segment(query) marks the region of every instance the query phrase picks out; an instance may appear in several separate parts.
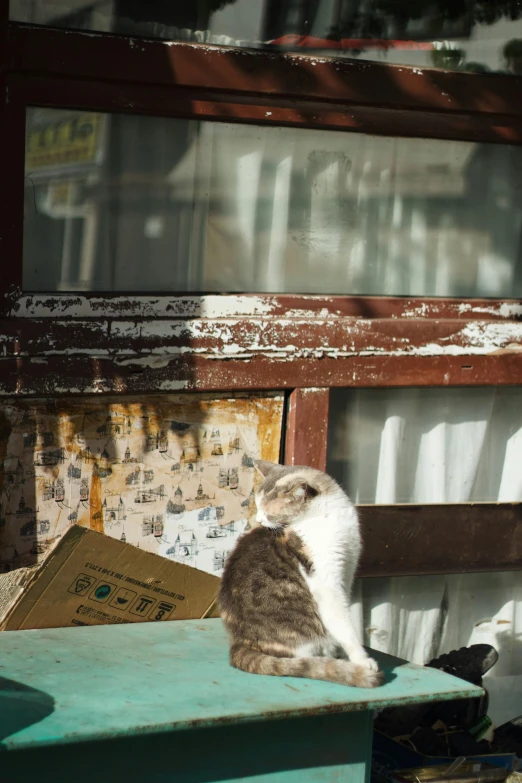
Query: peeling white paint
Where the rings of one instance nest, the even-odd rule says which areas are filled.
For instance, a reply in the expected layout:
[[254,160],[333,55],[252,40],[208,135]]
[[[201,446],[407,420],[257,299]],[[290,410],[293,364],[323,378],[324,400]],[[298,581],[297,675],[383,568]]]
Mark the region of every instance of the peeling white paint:
[[[312,344],[299,346],[294,343],[308,322],[300,320],[279,319],[273,324],[251,321],[248,329],[243,329],[236,319],[223,319],[219,321],[198,320],[167,322],[161,321],[144,323],[128,321],[117,322],[112,331],[113,339],[167,340],[179,340],[180,345],[161,345],[138,352],[132,347],[123,351],[91,348],[69,348],[61,350],[51,347],[43,355],[82,355],[104,357],[110,355],[118,366],[135,365],[152,368],[165,368],[174,357],[182,355],[198,355],[215,359],[250,359],[260,355],[275,359],[322,358],[338,358],[352,356],[458,356],[485,355],[500,351],[522,351],[522,322],[471,321],[450,335],[420,345],[411,343],[411,337],[389,336],[382,345],[372,344],[372,340],[383,340],[382,334],[373,331],[371,322],[347,320],[339,326],[348,338],[339,348],[328,345],[328,331],[310,338]],[[270,326],[275,330],[273,339],[262,340]],[[362,350],[358,348],[366,334],[367,343]],[[315,321],[314,326],[327,326],[327,322]]]
[[95,384],[90,384],[83,388],[64,386],[53,386],[53,392],[60,394],[76,394],[99,393],[103,393],[111,391],[110,385],[104,386],[99,381]]
[[133,356],[132,358],[124,359],[115,358],[115,363],[119,366],[136,366],[154,368],[162,368],[167,367],[172,360],[172,356],[158,355],[149,355],[145,356]]
[[476,306],[466,303],[459,304],[458,310],[459,314],[471,313],[489,314],[506,318],[522,316],[522,304],[505,302],[501,304],[495,303],[488,307]]
[[166,380],[158,384],[158,389],[162,391],[174,391],[188,388],[192,385],[188,381],[182,380]]
[[74,318],[97,317],[101,315],[106,319],[112,317],[169,317],[173,318],[192,317],[243,317],[267,315],[272,313],[276,305],[267,296],[249,295],[218,295],[173,297],[165,296],[159,297],[137,296],[128,297],[118,296],[111,298],[77,296],[73,294],[48,294],[50,295],[21,296],[17,303],[18,307],[9,314],[16,318],[20,317],[55,318],[60,315]]
[[[448,338],[441,338],[440,343],[431,343],[421,346],[410,347],[405,350],[393,351],[389,355],[443,356],[466,356],[494,354],[500,350],[518,352],[522,350],[522,324],[514,323],[507,324],[486,322],[476,322],[468,324],[460,331]],[[456,337],[461,337],[463,345],[459,345],[454,342]],[[359,352],[359,355],[368,355],[367,351]],[[370,354],[375,353],[370,348]]]
[[[227,295],[211,294],[203,296],[141,296],[90,297],[64,293],[43,295],[21,295],[9,315],[14,318],[55,318],[64,317],[77,319],[101,317],[108,328],[109,320],[116,325],[121,319],[138,318],[168,318],[173,320],[200,318],[251,318],[274,315],[276,311],[281,311],[281,299],[285,294],[270,296],[265,294],[237,295]],[[333,319],[342,316],[333,297],[296,296],[295,306],[285,312],[288,318]],[[455,316],[468,314],[490,315],[503,318],[521,317],[522,313],[522,304],[515,302],[499,302],[492,301],[491,305],[475,305],[466,302],[449,305],[449,313],[454,308]],[[435,302],[423,302],[418,305],[412,303],[410,307],[406,304],[404,310],[391,317],[404,319],[437,316],[442,307]],[[322,306],[318,311],[310,306],[319,299]],[[98,320],[90,326],[98,331],[102,322]],[[445,317],[452,317],[448,314],[448,304],[444,303]]]
[[422,303],[422,304],[410,310],[405,310],[401,315],[402,318],[417,318],[426,316],[430,310],[433,311],[426,303]]
[[224,355],[229,355],[242,353],[244,350],[236,343],[234,343],[230,345],[223,345],[222,350]]

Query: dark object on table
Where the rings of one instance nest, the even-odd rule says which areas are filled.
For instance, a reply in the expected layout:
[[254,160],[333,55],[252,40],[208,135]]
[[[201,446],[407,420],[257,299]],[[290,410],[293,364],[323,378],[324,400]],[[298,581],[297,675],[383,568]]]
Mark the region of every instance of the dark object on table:
[[[419,727],[431,727],[439,720],[448,727],[463,729],[487,713],[488,699],[486,694],[483,698],[432,704],[427,703],[409,706],[384,709],[375,719],[375,728],[390,737],[401,737],[412,734]],[[498,661],[498,653],[491,645],[477,644],[455,650],[430,661],[428,667],[438,669],[473,684],[481,686],[483,675]]]
[[464,647],[442,655],[428,663],[427,666],[438,669],[471,683],[480,685],[484,674],[491,669],[498,660],[498,653],[491,645],[485,644],[476,644],[469,647]]

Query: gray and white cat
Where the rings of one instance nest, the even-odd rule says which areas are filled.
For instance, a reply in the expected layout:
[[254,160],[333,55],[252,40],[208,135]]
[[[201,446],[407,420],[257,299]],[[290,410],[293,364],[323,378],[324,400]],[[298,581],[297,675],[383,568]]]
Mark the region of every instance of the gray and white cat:
[[230,658],[232,665],[247,672],[280,676],[284,675],[324,680],[360,687],[375,687],[383,681],[376,661],[370,658],[358,640],[349,612],[349,596],[361,549],[361,542],[356,510],[344,492],[332,478],[317,470],[305,467],[288,467],[257,460],[256,467],[264,479],[256,495],[258,526],[242,536],[226,562],[219,597],[222,618],[230,637]]

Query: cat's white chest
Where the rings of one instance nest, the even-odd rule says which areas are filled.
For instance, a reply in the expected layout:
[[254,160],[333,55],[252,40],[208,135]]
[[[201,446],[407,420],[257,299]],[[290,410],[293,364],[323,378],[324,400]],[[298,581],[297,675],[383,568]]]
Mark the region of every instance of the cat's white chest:
[[303,572],[303,576],[316,604],[330,644],[334,642],[340,646],[351,660],[361,662],[369,660],[358,639],[350,618],[349,609],[351,586],[359,557],[361,546],[358,522],[355,509],[346,497],[337,504],[331,504],[320,510],[324,513],[311,516],[294,524],[294,530],[302,538],[313,565],[308,573]]
[[294,525],[295,532],[299,535],[306,547],[312,563],[312,568],[310,574],[303,574],[312,593],[316,599],[326,591],[341,587],[351,587],[345,583],[347,577],[351,581],[360,553],[360,538],[358,522],[355,510],[351,504],[347,506],[345,501],[335,505],[328,506],[317,513]]

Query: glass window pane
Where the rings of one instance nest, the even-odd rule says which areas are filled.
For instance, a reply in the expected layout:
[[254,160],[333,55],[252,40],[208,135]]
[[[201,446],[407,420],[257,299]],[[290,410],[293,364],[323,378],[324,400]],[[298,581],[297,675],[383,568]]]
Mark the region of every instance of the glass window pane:
[[355,0],[266,0],[259,2],[240,0],[123,0],[10,0],[10,18],[15,21],[60,27],[224,45],[299,50],[315,54],[341,56],[392,63],[470,71],[520,74],[522,70],[522,5],[508,0],[482,0],[476,3],[453,2],[446,0],[412,0],[408,3],[395,0],[377,0],[371,3]]
[[487,675],[484,683],[490,698],[488,713],[497,727],[520,713],[520,700],[522,693],[522,646],[519,641],[522,630],[522,575],[518,572],[404,577],[356,580],[353,592],[352,615],[360,636],[368,646],[422,665],[444,653],[474,644],[490,644],[498,651],[499,659]]
[[328,470],[343,485],[354,502],[362,504],[497,502],[522,501],[522,474],[519,463],[522,450],[522,400],[520,387],[486,387],[482,388],[334,389],[331,394]]
[[108,115],[38,108],[28,110],[25,190],[24,289],[36,291],[225,291],[457,296],[521,296],[522,147],[437,140],[391,138],[344,132],[247,125],[125,115]]

